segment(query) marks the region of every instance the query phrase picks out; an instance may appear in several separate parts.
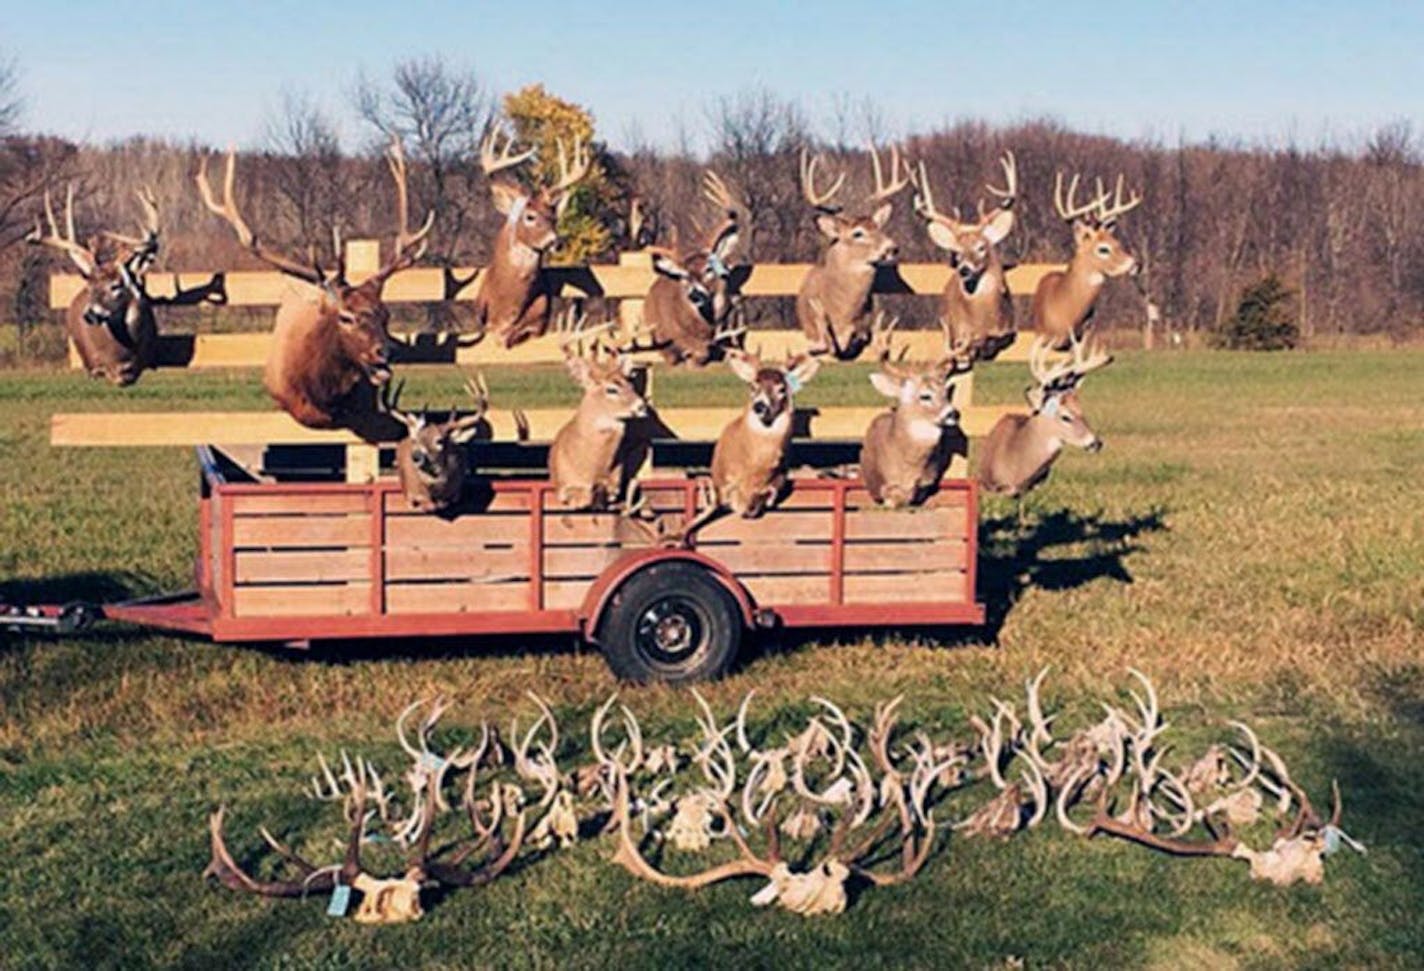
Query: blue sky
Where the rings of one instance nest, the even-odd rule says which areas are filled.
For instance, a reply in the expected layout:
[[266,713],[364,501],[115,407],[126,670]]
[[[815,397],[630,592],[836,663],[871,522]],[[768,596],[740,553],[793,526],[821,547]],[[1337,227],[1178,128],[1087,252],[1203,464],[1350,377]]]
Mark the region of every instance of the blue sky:
[[378,77],[398,58],[437,53],[503,91],[535,81],[594,110],[603,136],[620,146],[635,128],[654,143],[671,141],[681,118],[696,135],[708,100],[758,85],[801,102],[813,121],[828,116],[833,93],[875,100],[897,134],[968,116],[998,122],[1048,113],[1078,128],[1133,136],[1285,138],[1351,140],[1380,122],[1404,118],[1424,131],[1424,2],[1096,2],[780,2],[744,0],[679,3],[398,2],[295,0],[284,3],[51,2],[0,0],[0,55],[18,62],[29,128],[102,141],[142,133],[216,143],[254,144],[285,89],[305,91],[336,115],[350,137],[359,133],[349,110],[349,92],[359,69]]

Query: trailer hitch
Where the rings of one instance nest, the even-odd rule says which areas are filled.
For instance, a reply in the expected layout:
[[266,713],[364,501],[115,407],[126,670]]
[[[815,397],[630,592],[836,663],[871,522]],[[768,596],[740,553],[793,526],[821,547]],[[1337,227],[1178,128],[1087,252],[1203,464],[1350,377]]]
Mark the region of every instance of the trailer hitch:
[[0,604],[0,630],[15,633],[48,633],[65,635],[86,630],[98,619],[102,617],[102,609],[88,603],[75,602],[61,606],[24,606]]

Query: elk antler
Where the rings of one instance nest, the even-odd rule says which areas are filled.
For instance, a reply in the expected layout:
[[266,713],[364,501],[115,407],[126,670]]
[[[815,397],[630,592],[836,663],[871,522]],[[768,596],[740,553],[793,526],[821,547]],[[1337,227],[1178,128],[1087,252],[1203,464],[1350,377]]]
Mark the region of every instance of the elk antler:
[[[411,266],[425,253],[428,243],[427,238],[435,221],[435,210],[431,209],[421,227],[413,233],[408,228],[408,201],[407,168],[401,139],[394,135],[386,154],[386,160],[395,185],[398,228],[393,253],[390,260],[377,272],[376,277],[383,280],[398,270]],[[338,256],[342,253],[338,243]]]
[[224,197],[221,204],[217,202],[207,175],[207,155],[201,156],[196,182],[205,206],[212,212],[226,220],[234,230],[240,243],[258,258],[284,273],[318,286],[323,286],[333,282],[343,282],[340,272],[333,278],[329,278],[313,257],[309,265],[288,258],[262,245],[239,213],[234,197],[235,175],[235,149],[230,149],[227,155],[224,179]]
[[70,182],[66,191],[65,233],[61,233],[57,225],[48,189],[44,194],[44,214],[49,228],[46,235],[37,218],[35,228],[26,238],[28,242],[35,245],[43,245],[65,252],[86,279],[92,276],[97,266],[97,259],[93,251],[79,243],[76,236],[73,207],[74,187]]

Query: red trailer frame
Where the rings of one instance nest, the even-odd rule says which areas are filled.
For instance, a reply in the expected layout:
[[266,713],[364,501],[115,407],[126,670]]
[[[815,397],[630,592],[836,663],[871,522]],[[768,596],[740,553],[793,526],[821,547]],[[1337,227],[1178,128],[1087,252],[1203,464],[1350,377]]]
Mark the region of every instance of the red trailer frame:
[[[512,584],[445,587],[469,598],[453,609],[410,608],[408,591],[425,588],[397,586],[387,569],[399,530],[445,530],[436,517],[408,515],[397,483],[386,479],[369,484],[229,482],[207,461],[202,472],[196,593],[103,606],[103,617],[157,628],[200,634],[221,642],[275,641],[292,643],[378,637],[426,637],[566,632],[593,639],[612,599],[627,580],[657,562],[684,561],[706,568],[734,598],[747,627],[880,627],[980,625],[984,608],[974,600],[977,547],[977,490],[970,480],[947,480],[923,510],[875,511],[859,479],[794,479],[785,499],[761,520],[726,518],[704,527],[686,547],[625,548],[603,542],[606,565],[587,581],[551,579],[544,567],[559,550],[551,546],[549,529],[557,523],[594,523],[599,514],[570,514],[551,508],[551,483],[534,478],[484,482],[486,509],[502,511],[503,559],[526,564]],[[239,545],[239,526],[250,532],[253,523],[265,524],[262,542],[281,544],[284,532],[322,522],[340,523],[342,538],[313,540],[333,546],[298,551],[302,563],[343,562],[352,571],[336,584],[320,585],[329,571],[319,570],[299,586],[249,587],[239,575],[240,556],[287,565],[276,553],[250,554]],[[648,479],[642,486],[660,511],[690,517],[696,508],[697,488],[693,478]],[[254,592],[263,591],[262,604],[280,603],[287,588],[306,602],[335,605],[312,613],[270,613],[252,605]],[[771,556],[783,575],[748,574],[745,566]],[[718,545],[717,530],[758,546]],[[922,569],[930,552],[947,563],[934,571]],[[455,519],[477,527],[484,512],[473,511]],[[818,573],[799,572],[796,557],[809,557]],[[328,520],[317,518],[323,509],[348,510]],[[253,507],[269,519],[249,520]]]

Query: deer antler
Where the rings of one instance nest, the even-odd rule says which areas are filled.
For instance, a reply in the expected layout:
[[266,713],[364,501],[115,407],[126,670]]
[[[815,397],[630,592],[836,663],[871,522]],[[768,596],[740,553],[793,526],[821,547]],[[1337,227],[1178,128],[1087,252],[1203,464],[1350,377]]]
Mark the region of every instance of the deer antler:
[[1010,208],[1014,204],[1017,194],[1017,170],[1015,156],[1011,150],[1006,150],[1004,154],[999,160],[1005,176],[1006,184],[1003,189],[997,188],[992,184],[986,183],[985,187],[988,192],[1001,200],[1000,208]]
[[892,144],[890,148],[889,179],[885,179],[879,154],[876,145],[872,142],[868,144],[875,188],[867,197],[867,202],[878,202],[893,197],[912,182],[912,173],[907,163],[903,165],[898,145]]
[[1142,196],[1138,193],[1124,200],[1124,174],[1119,174],[1113,191],[1111,204],[1107,203],[1108,195],[1100,180],[1097,183],[1100,203],[1096,213],[1097,222],[1105,227],[1117,219],[1116,218],[1141,204]]
[[817,167],[824,163],[824,156],[819,154],[812,156],[807,149],[803,148],[800,157],[800,182],[804,198],[811,207],[817,211],[829,215],[834,215],[842,211],[844,207],[830,202],[844,184],[846,176],[844,171],[838,173],[826,189],[818,190],[815,184]]
[[536,153],[536,147],[531,147],[520,154],[513,151],[515,141],[514,136],[506,134],[504,144],[500,146],[500,135],[504,134],[499,126],[493,126],[481,141],[479,152],[481,166],[486,176],[491,176],[498,172],[518,165],[533,157]]
[[158,206],[156,198],[149,186],[142,186],[134,192],[139,201],[144,217],[140,224],[141,237],[133,237],[107,230],[102,233],[104,237],[118,243],[132,247],[147,256],[156,253],[160,231]]
[[29,243],[51,247],[65,252],[84,278],[91,277],[97,266],[97,258],[91,250],[78,242],[76,235],[73,208],[74,186],[71,182],[66,189],[65,233],[61,233],[57,225],[48,189],[44,194],[44,215],[49,228],[46,235],[37,219],[34,231],[26,237]]
[[207,155],[201,156],[196,182],[205,206],[213,213],[223,218],[234,230],[240,243],[258,258],[284,273],[318,286],[343,280],[340,272],[331,280],[314,259],[308,264],[299,263],[261,245],[239,212],[235,202],[235,149],[230,149],[227,155],[224,179],[224,197],[221,204],[217,201],[207,176]]
[[476,427],[484,418],[489,409],[490,397],[488,387],[482,373],[477,371],[473,376],[466,374],[464,378],[464,388],[474,402],[474,409],[471,414],[459,417],[453,407],[445,424],[447,432],[454,434]]
[[1080,174],[1074,173],[1069,183],[1065,197],[1063,190],[1063,173],[1059,170],[1055,174],[1054,205],[1061,219],[1070,223],[1087,214],[1094,213],[1106,202],[1106,197],[1102,194],[1083,205],[1075,205],[1076,191],[1080,181]]

